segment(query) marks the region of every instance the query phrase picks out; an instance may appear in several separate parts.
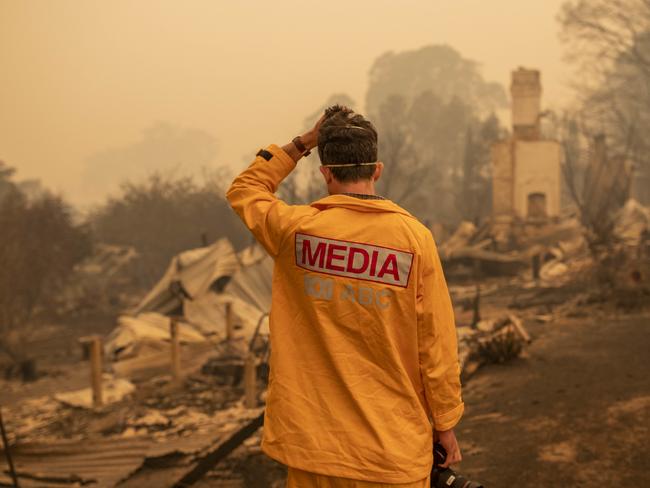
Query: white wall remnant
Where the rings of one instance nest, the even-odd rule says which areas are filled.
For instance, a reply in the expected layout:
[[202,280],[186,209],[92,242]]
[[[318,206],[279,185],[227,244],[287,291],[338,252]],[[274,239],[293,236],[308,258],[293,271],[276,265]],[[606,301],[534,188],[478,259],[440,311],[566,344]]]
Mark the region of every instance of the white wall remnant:
[[541,139],[540,124],[541,87],[539,71],[520,68],[512,73],[511,93],[512,97],[512,119],[513,127],[512,136],[506,140],[497,141],[492,147],[493,215],[501,228],[514,218],[523,220],[536,221],[559,216],[560,210],[562,149],[558,141]]
[[514,209],[517,216],[522,218],[537,217],[530,212],[529,201],[531,195],[540,194],[545,196],[546,208],[545,216],[558,216],[560,212],[561,168],[561,145],[555,141],[541,141],[516,141],[514,155],[515,162],[514,181]]

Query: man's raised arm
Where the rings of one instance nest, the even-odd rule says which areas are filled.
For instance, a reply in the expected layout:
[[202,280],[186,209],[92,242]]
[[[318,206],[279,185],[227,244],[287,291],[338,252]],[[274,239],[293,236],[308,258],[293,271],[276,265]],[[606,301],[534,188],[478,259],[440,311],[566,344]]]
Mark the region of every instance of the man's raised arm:
[[274,195],[279,185],[294,169],[298,160],[307,152],[318,145],[318,131],[322,118],[314,128],[302,135],[298,143],[304,145],[301,151],[293,141],[281,147],[273,144],[259,151],[253,163],[239,175],[235,179],[226,193],[226,197],[232,207],[271,256],[277,256],[283,239],[286,235],[288,230],[309,208],[288,205]]

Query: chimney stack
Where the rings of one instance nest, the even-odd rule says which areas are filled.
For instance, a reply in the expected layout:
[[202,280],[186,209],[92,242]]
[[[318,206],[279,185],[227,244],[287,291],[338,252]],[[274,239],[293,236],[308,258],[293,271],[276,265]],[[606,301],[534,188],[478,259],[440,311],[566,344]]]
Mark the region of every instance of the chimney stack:
[[512,72],[511,94],[512,100],[512,118],[513,132],[516,139],[525,140],[540,140],[540,116],[541,94],[542,92],[540,74],[539,70],[531,70],[520,67],[518,70]]

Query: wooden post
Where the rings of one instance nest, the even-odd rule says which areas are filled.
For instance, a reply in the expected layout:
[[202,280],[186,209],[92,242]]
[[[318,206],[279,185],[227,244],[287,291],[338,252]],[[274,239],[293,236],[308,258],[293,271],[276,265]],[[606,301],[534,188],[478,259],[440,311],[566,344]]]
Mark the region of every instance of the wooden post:
[[540,254],[536,254],[532,256],[531,261],[532,274],[532,278],[536,281],[540,279],[541,261],[541,256]]
[[232,309],[232,302],[228,302],[224,305],[226,306],[225,310],[226,328],[226,339],[230,341],[234,338],[234,323]]
[[172,317],[170,320],[171,358],[171,367],[173,380],[176,384],[180,384],[181,380],[180,348],[180,344],[177,319]]
[[10,474],[13,482],[14,488],[19,488],[19,485],[17,475],[11,454],[10,449],[9,443],[6,432],[2,415],[2,411],[0,407],[0,431],[2,439],[5,455],[9,469]]
[[90,344],[90,358],[91,380],[93,404],[94,407],[100,407],[103,405],[102,390],[103,354],[101,337],[97,336],[92,336]]
[[256,375],[256,366],[255,355],[249,352],[246,357],[244,368],[244,384],[245,396],[244,403],[246,408],[253,408],[257,407]]

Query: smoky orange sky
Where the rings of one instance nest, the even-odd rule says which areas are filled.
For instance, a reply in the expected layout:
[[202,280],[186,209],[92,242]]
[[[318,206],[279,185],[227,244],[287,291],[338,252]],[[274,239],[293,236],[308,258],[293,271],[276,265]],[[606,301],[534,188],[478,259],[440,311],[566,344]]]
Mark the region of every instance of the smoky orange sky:
[[[542,70],[545,106],[557,107],[569,100],[567,67],[563,63],[556,18],[562,0],[393,0],[322,1],[110,0],[0,0],[0,159],[18,170],[17,179],[40,178],[44,185],[62,193],[77,205],[95,204],[118,189],[115,183],[90,188],[85,182],[89,158],[104,151],[129,146],[140,139],[144,130],[160,122],[207,133],[215,138],[218,146],[209,166],[227,165],[234,170],[244,166],[246,157],[270,142],[285,143],[302,130],[304,118],[322,105],[331,94],[343,92],[351,96],[363,112],[368,70],[378,55],[390,50],[398,52],[433,44],[449,44],[466,57],[481,63],[484,78],[508,86],[510,71],[519,65]],[[122,167],[116,169],[118,179],[138,177],[140,168]]]

